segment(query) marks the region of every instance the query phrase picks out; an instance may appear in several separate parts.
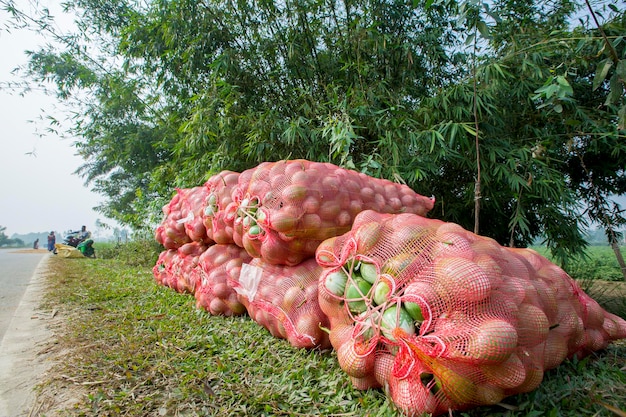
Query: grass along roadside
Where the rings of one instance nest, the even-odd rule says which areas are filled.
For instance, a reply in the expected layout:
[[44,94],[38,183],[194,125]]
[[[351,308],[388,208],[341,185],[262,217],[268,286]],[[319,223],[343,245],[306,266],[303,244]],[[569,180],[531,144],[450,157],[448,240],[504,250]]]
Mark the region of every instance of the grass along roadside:
[[[399,416],[390,400],[379,390],[361,391],[353,389],[347,376],[339,367],[334,353],[292,348],[286,341],[275,338],[246,316],[233,318],[213,316],[195,308],[194,296],[180,294],[154,283],[150,266],[130,266],[116,259],[71,259],[52,257],[49,262],[48,287],[42,307],[56,312],[61,322],[55,330],[59,360],[39,385],[39,416],[391,416]],[[557,369],[548,372],[541,387],[534,392],[507,398],[502,402],[509,406],[484,407],[466,412],[454,412],[455,416],[612,416],[611,408],[626,410],[626,343],[620,342],[581,361],[568,361]]]

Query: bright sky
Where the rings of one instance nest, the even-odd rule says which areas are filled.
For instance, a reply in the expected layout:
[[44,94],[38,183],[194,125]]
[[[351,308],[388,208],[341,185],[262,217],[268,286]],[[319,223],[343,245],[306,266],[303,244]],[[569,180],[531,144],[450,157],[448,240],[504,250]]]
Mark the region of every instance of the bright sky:
[[[40,118],[45,114],[52,114],[59,118],[65,118],[54,99],[38,92],[30,92],[24,97],[0,87],[0,178],[0,226],[6,227],[5,234],[10,237],[15,233],[22,234],[55,230],[61,234],[68,230],[78,230],[84,223],[91,232],[96,232],[96,220],[113,225],[117,224],[91,209],[105,199],[84,187],[82,179],[73,173],[82,163],[82,159],[75,155],[71,139],[63,139],[53,133],[40,137],[40,133],[44,133],[49,124]],[[19,82],[20,78],[10,73],[15,67],[26,64],[27,57],[24,51],[28,49],[35,50],[46,43],[46,39],[26,30],[6,32],[3,25],[0,29],[0,49],[2,56],[0,63],[0,85],[4,86],[8,82]],[[6,13],[0,10],[0,22],[6,22],[8,18]],[[28,4],[28,0],[16,0],[17,7]],[[72,22],[67,17],[65,22]]]

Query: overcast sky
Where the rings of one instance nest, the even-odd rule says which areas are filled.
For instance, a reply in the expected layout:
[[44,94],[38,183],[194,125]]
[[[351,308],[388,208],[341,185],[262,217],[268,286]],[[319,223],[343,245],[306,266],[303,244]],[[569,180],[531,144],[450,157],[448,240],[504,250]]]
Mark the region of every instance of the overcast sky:
[[[25,50],[45,45],[46,39],[26,30],[7,32],[3,25],[0,29],[0,50],[2,54],[0,61],[0,119],[0,226],[6,227],[5,234],[10,237],[15,233],[22,234],[55,230],[62,234],[66,231],[79,229],[83,224],[95,233],[96,218],[105,223],[116,224],[92,210],[104,199],[83,186],[83,180],[72,173],[82,164],[81,158],[75,155],[75,150],[72,146],[73,139],[63,139],[51,133],[40,137],[48,126],[47,122],[39,120],[44,114],[53,114],[60,119],[64,117],[54,99],[41,93],[32,92],[23,97],[4,88],[7,82],[17,82],[21,79],[11,73],[13,69],[28,62]],[[9,19],[4,11],[0,11],[0,22],[5,22]],[[16,0],[17,7],[28,4],[28,0]],[[68,17],[59,19],[60,23],[73,21]]]

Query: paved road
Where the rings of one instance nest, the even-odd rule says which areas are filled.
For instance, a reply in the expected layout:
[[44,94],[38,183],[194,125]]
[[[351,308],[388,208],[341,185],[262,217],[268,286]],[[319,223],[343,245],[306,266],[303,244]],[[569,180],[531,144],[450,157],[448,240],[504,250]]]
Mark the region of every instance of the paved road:
[[52,318],[38,310],[45,287],[45,268],[50,254],[44,250],[36,252],[31,249],[21,250],[11,250],[1,249],[0,254],[0,417],[26,417],[38,414],[37,392],[33,389],[51,364],[51,352],[45,347],[53,335],[48,326]]
[[28,285],[38,264],[45,256],[49,256],[49,252],[36,252],[27,250],[21,251],[13,249],[0,249],[0,341],[3,339],[9,325],[17,307],[22,299]]

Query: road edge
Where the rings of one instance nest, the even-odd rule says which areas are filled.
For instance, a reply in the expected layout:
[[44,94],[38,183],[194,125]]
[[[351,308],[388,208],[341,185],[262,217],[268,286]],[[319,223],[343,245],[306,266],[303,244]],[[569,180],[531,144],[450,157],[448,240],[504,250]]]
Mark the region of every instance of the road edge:
[[50,254],[43,257],[38,264],[16,309],[4,337],[0,342],[0,417],[20,417],[32,415],[31,411],[37,396],[34,389],[44,374],[52,364],[48,359],[49,355],[42,351],[43,346],[50,340],[53,334],[48,326],[50,315],[40,310],[42,295],[45,290],[45,273]]

